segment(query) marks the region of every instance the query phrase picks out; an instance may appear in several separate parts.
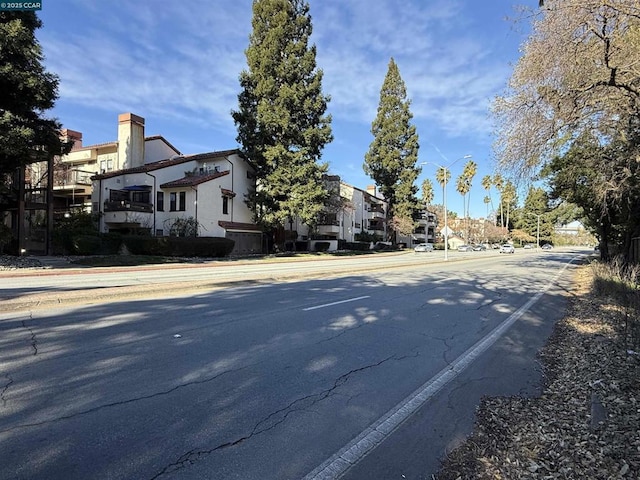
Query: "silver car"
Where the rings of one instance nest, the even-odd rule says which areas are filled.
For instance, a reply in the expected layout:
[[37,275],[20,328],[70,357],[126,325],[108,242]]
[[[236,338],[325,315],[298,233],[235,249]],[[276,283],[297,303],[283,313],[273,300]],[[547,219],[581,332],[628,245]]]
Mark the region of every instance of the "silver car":
[[513,245],[509,244],[503,244],[500,248],[500,253],[511,253],[511,254],[515,253],[515,249]]
[[417,252],[432,252],[434,249],[433,244],[427,243],[421,243],[414,247],[414,251]]

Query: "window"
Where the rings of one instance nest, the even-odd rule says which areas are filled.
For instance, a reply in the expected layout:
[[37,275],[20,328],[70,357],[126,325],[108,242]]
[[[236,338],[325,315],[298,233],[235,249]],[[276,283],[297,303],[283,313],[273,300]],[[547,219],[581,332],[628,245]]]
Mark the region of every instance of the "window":
[[183,192],[170,192],[170,211],[174,212],[175,211],[186,211],[186,192],[182,191]]
[[226,215],[229,214],[229,198],[226,196],[225,195],[222,199],[222,213]]
[[156,195],[156,211],[164,211],[164,192],[158,191]]
[[150,192],[148,191],[135,191],[131,192],[131,200],[134,202],[148,204],[150,203]]

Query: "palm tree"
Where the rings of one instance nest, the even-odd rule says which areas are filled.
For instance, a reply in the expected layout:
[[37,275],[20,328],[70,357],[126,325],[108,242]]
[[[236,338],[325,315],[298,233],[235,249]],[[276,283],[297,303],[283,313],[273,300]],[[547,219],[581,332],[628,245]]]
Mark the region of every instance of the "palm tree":
[[467,194],[470,190],[470,184],[469,180],[464,171],[457,177],[456,185],[456,189],[463,197],[463,217],[467,226],[466,231],[465,239],[468,243],[468,223],[465,205],[466,204],[465,199]]
[[493,180],[493,184],[496,188],[500,194],[500,211],[501,225],[504,229],[505,225],[504,222],[503,199],[503,194],[502,196],[504,185],[504,181],[502,176],[498,173],[495,173]]
[[448,169],[440,166],[436,172],[436,180],[442,187],[444,192],[444,189],[451,178],[451,173]]
[[447,221],[446,200],[446,186],[449,181],[451,177],[451,172],[447,168],[443,167],[439,167],[436,173],[436,181],[442,186],[443,194],[444,216],[444,228],[448,229]]
[[467,207],[466,209],[467,217],[470,217],[470,191],[472,187],[472,182],[477,172],[477,164],[473,160],[469,160],[464,167],[463,172],[466,178],[468,184],[467,199]]
[[[485,203],[490,203],[491,205],[491,209],[493,212],[494,208],[493,203],[491,195],[491,189],[493,185],[493,183],[492,179],[490,175],[485,175],[482,179],[481,184],[483,188],[487,191],[488,197],[485,197]],[[489,208],[487,205],[487,218],[489,215]],[[489,202],[486,202],[486,198],[489,198]]]
[[430,179],[425,179],[422,184],[422,201],[427,208],[432,202],[434,198],[433,184]]
[[491,200],[490,196],[485,196],[483,200],[486,205],[487,211],[487,220],[489,216],[489,205],[491,201]]

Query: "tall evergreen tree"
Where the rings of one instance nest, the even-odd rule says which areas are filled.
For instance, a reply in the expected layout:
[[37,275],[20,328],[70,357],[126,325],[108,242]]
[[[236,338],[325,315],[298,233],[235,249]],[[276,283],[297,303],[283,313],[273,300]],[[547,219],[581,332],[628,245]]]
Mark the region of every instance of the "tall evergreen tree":
[[549,220],[550,202],[548,193],[543,188],[530,186],[519,216],[516,222],[516,228],[526,231],[529,235],[543,239],[550,240],[553,232],[553,225]]
[[20,11],[1,11],[0,16],[0,175],[15,172],[16,168],[39,161],[47,161],[51,156],[62,153],[65,146],[60,142],[59,131],[61,126],[57,120],[46,118],[44,113],[53,107],[57,98],[58,77],[46,71],[42,64],[43,58],[41,47],[35,36],[35,31],[43,25],[34,12]]
[[[419,144],[415,126],[411,124],[410,102],[407,98],[406,88],[394,59],[390,59],[386,76],[381,89],[376,119],[372,123],[371,132],[374,138],[365,157],[364,170],[376,183],[388,203],[387,223],[392,229],[394,225],[406,225],[408,219],[412,219],[419,206],[416,196],[418,190],[415,183],[420,171],[416,166],[418,156]],[[395,232],[391,232],[391,239],[395,238]]]
[[245,199],[254,212],[256,221],[265,227],[282,226],[296,217],[309,226],[314,226],[328,196],[322,177],[327,171],[327,165],[318,163],[324,146],[332,140],[330,116],[325,114],[329,97],[322,95],[322,71],[316,68],[316,46],[309,44],[312,26],[308,2],[301,0],[253,0],[252,32],[246,54],[248,69],[240,73],[239,109],[231,113],[238,130],[237,138],[246,156],[256,167],[256,190]]

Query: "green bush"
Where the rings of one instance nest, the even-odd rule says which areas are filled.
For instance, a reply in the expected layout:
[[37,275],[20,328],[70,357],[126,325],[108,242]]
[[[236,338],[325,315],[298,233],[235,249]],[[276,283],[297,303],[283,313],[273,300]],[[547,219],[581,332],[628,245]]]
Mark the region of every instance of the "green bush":
[[97,215],[84,212],[75,212],[67,216],[60,216],[54,219],[53,234],[54,253],[59,254],[79,254],[76,250],[76,240],[81,236],[89,236],[100,237],[97,225],[98,217]]
[[221,237],[167,237],[168,245],[173,256],[190,257],[212,257],[219,258],[227,256],[231,253],[235,244],[233,240]]
[[361,233],[356,233],[354,236],[355,241],[360,242],[369,242],[369,243],[373,242],[374,244],[382,240],[382,236],[378,234],[373,233],[373,234],[366,232],[359,232]]
[[358,251],[369,251],[370,247],[370,243],[366,242],[345,242],[343,246],[343,249],[347,250]]
[[117,234],[79,234],[69,237],[66,241],[67,245],[66,252],[77,255],[113,255],[119,252],[122,241],[121,236]]
[[330,242],[316,242],[315,245],[315,251],[320,252],[324,252],[328,251],[330,246]]
[[4,253],[4,246],[9,245],[13,237],[13,233],[10,227],[9,227],[3,223],[0,223],[0,254]]
[[123,243],[129,253],[135,255],[156,255],[162,253],[158,253],[157,239],[155,237],[140,235],[128,235],[123,237]]
[[72,253],[79,255],[95,255],[100,254],[101,244],[101,240],[99,236],[93,235],[77,235],[71,239],[72,249]]
[[104,255],[113,255],[119,253],[121,246],[123,242],[122,235],[117,233],[106,233],[100,235],[101,243],[100,253]]

